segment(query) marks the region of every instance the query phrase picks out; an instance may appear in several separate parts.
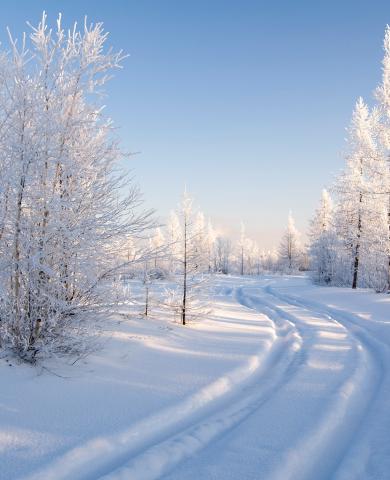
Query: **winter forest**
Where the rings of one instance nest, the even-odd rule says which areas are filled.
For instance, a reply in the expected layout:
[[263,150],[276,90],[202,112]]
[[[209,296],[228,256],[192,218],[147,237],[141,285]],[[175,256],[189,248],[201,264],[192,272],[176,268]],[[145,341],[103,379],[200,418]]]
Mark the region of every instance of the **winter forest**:
[[65,28],[61,13],[55,21],[44,13],[38,24],[28,23],[27,32],[16,36],[8,29],[8,43],[0,46],[0,314],[0,373],[5,390],[0,396],[0,455],[6,480],[167,479],[374,479],[387,478],[390,452],[387,428],[390,422],[386,400],[390,391],[390,335],[388,322],[390,277],[390,26],[385,31],[381,82],[367,103],[360,96],[354,105],[338,173],[323,190],[306,232],[298,230],[288,197],[284,199],[286,221],[283,236],[274,240],[274,248],[264,247],[262,238],[247,234],[251,226],[242,222],[227,229],[203,212],[204,202],[191,194],[191,178],[167,216],[146,204],[141,184],[131,169],[133,155],[122,148],[120,125],[105,112],[110,102],[110,81],[131,63],[126,50],[115,50],[102,23],[88,21]]

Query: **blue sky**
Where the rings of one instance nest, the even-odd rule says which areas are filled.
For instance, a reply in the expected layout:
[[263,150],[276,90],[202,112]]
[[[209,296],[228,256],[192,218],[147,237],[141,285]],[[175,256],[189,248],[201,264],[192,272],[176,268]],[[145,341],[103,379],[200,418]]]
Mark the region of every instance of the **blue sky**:
[[390,3],[385,1],[251,1],[247,0],[151,1],[112,0],[108,1],[43,1],[19,0],[0,4],[0,38],[5,39],[5,27],[9,25],[15,34],[25,29],[25,20],[37,23],[44,9],[53,21],[60,10],[66,23],[82,20],[85,14],[93,21],[103,21],[111,35],[109,44],[130,54],[124,67],[110,83],[107,110],[117,126],[124,148],[138,153],[130,162],[145,197],[146,205],[155,207],[162,217],[176,205],[185,184],[205,212],[226,231],[238,229],[241,219],[247,226],[247,231],[266,247],[277,241],[284,228],[289,209],[293,211],[299,228],[304,229],[319,199],[321,190],[342,167],[345,132],[355,100],[360,95],[372,102],[372,93],[381,76],[382,41],[385,25],[390,22]]

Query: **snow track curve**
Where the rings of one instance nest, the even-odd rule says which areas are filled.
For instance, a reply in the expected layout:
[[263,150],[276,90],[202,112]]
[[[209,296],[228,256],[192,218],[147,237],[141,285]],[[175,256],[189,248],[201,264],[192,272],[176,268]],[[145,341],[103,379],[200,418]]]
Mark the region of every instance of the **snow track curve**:
[[388,375],[383,364],[384,352],[390,356],[390,347],[365,330],[353,315],[284,293],[267,281],[263,284],[247,282],[236,288],[220,288],[220,296],[235,300],[241,307],[254,313],[266,331],[260,350],[243,364],[176,404],[140,421],[119,434],[93,439],[69,451],[42,470],[31,476],[27,480],[97,480],[151,480],[155,479],[178,480],[201,478],[212,480],[313,480],[365,478],[366,446],[355,440],[364,430],[376,399]]
[[364,418],[381,382],[381,365],[365,336],[350,330],[333,316],[327,315],[312,306],[299,305],[268,287],[243,288],[238,290],[237,297],[240,302],[274,318],[278,317],[294,324],[303,340],[299,361],[286,372],[284,380],[268,399],[246,419],[229,432],[216,443],[180,466],[164,479],[191,479],[191,472],[196,471],[200,478],[221,479],[241,479],[304,480],[333,478]]
[[[69,451],[43,469],[25,478],[29,480],[94,480],[98,478],[111,479],[148,479],[157,478],[180,462],[205,446],[251,414],[284,380],[286,371],[297,359],[296,354],[300,347],[301,340],[294,326],[290,323],[262,315],[257,318],[268,330],[267,338],[263,339],[261,349],[244,364],[214,381],[181,402],[142,420],[119,434],[93,439]],[[231,297],[233,290],[228,289],[225,293]]]

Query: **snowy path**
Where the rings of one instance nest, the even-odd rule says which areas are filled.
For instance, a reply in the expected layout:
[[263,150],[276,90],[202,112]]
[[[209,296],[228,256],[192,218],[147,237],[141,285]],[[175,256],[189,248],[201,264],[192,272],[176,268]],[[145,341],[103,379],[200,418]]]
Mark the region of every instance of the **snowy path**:
[[[284,380],[263,405],[252,412],[251,416],[223,436],[209,448],[181,465],[165,478],[170,480],[191,478],[192,472],[196,471],[200,478],[248,479],[263,478],[286,480],[291,479],[331,479],[349,447],[368,409],[380,381],[381,367],[374,355],[370,345],[351,332],[336,319],[322,313],[287,301],[267,288],[261,291],[257,287],[238,291],[240,301],[270,315],[276,315],[293,323],[298,329],[303,340],[302,347],[299,353],[300,361],[285,374]],[[349,478],[357,478],[352,474]]]
[[360,340],[369,354],[373,363],[371,370],[371,384],[367,383],[366,387],[362,393],[367,402],[367,408],[359,422],[359,427],[354,438],[350,443],[350,447],[332,478],[336,480],[363,479],[388,480],[390,470],[390,443],[389,439],[390,423],[390,416],[388,402],[390,395],[390,333],[389,296],[376,294],[362,291],[357,293],[347,289],[322,289],[310,285],[302,286],[303,281],[299,279],[296,286],[292,280],[287,288],[279,286],[275,289],[268,285],[267,291],[294,305],[300,305],[321,313],[324,317],[329,319],[336,318]]
[[[58,454],[28,475],[0,477],[34,480],[114,480],[191,479],[195,478],[216,479],[322,480],[386,479],[390,470],[390,456],[388,400],[390,391],[390,324],[382,313],[389,307],[380,309],[366,300],[387,299],[379,296],[364,298],[364,308],[353,310],[347,292],[336,293],[311,286],[302,278],[266,278],[260,279],[219,279],[214,317],[193,329],[177,329],[165,337],[144,335],[139,356],[153,361],[152,352],[159,351],[155,362],[147,366],[153,370],[167,356],[172,355],[172,378],[193,378],[195,385],[182,385],[179,396],[172,387],[171,400],[157,397],[152,409],[109,433],[89,436]],[[153,377],[154,382],[164,384],[166,372],[161,369],[162,378]],[[144,328],[156,328],[153,323]]]
[[[221,289],[222,308],[224,316],[228,306],[235,305],[234,316],[226,321],[239,334],[236,328],[257,327],[258,351],[242,365],[218,378],[181,402],[137,422],[128,429],[116,435],[95,438],[71,450],[44,469],[33,474],[27,479],[61,479],[130,478],[158,478],[175,464],[189,456],[196,450],[202,448],[216,437],[236,424],[246,417],[263,402],[284,379],[287,371],[295,360],[295,353],[299,348],[301,339],[293,325],[276,317],[276,321],[265,315],[259,315],[231,298],[232,288]],[[124,464],[118,470],[114,467]],[[226,322],[225,317],[218,321]],[[144,465],[148,465],[146,473]],[[131,462],[125,462],[131,457]]]

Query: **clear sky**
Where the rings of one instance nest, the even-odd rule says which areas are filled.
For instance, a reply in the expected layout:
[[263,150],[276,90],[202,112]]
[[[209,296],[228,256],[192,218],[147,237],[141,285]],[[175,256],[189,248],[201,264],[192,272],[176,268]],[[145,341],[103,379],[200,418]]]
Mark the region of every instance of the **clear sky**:
[[4,39],[7,24],[15,34],[25,29],[25,20],[37,23],[44,9],[52,22],[61,10],[65,22],[82,21],[85,14],[93,21],[102,21],[111,35],[109,44],[130,54],[124,67],[110,83],[107,110],[117,126],[125,149],[140,153],[130,161],[148,206],[155,207],[162,217],[177,204],[185,183],[205,213],[224,229],[238,229],[241,219],[246,224],[248,233],[266,247],[277,241],[285,226],[289,209],[293,211],[298,227],[304,230],[320,196],[320,191],[342,167],[345,131],[356,98],[361,95],[370,102],[381,73],[382,41],[385,25],[390,22],[390,1],[331,0],[327,1],[174,0],[62,0],[17,0],[0,2],[0,38]]

